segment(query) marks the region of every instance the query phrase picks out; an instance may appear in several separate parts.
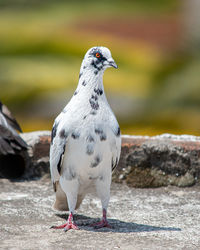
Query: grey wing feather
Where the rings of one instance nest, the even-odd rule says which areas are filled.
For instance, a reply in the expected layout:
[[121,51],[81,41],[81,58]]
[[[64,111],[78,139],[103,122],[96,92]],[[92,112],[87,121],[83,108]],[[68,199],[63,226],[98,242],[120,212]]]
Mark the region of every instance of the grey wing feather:
[[112,146],[114,146],[112,152],[112,156],[113,154],[112,158],[111,167],[112,167],[112,171],[114,171],[114,170],[117,166],[120,158],[121,148],[121,137],[117,138],[115,145]]
[[[65,151],[65,146],[67,142],[67,137],[61,137],[58,128],[56,132],[55,127],[55,123],[52,132],[54,134],[52,137],[53,139],[51,143],[50,150],[50,168],[51,176],[53,183],[54,183],[60,179],[61,170],[62,164],[62,159],[64,155]],[[57,124],[56,127],[57,129]]]
[[0,111],[1,115],[3,115],[6,120],[7,124],[9,124],[9,125],[12,129],[17,130],[20,132],[22,132],[20,125],[18,123],[15,118],[11,113],[9,109],[6,107],[8,106],[6,106],[0,102]]
[[26,150],[28,146],[27,145],[24,141],[18,134],[14,134],[7,128],[1,125],[0,126],[0,154],[5,154],[3,155],[10,154],[15,154],[17,151]]
[[111,162],[112,172],[117,166],[120,158],[121,148],[121,135],[119,125],[114,115],[111,115],[109,120],[109,124],[112,132],[115,136],[115,141],[112,145],[111,147],[112,149],[112,158]]

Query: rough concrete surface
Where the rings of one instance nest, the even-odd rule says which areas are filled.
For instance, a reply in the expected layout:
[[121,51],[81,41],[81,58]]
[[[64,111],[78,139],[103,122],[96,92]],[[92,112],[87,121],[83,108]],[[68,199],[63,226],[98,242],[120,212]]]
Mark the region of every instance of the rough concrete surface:
[[80,228],[78,231],[71,230],[65,233],[63,230],[58,230],[50,229],[50,226],[64,223],[67,213],[58,212],[53,210],[52,206],[54,199],[54,195],[49,177],[45,175],[42,179],[33,181],[10,181],[6,179],[0,179],[0,186],[0,249],[22,249],[26,250],[33,249],[95,249],[132,249],[136,250],[141,249],[156,249],[160,250],[165,249],[186,249],[190,250],[195,249],[200,249],[200,186],[185,188],[172,187],[172,186],[153,189],[146,189],[132,188],[125,185],[112,183],[111,196],[108,213],[109,222],[113,227],[113,229],[107,229],[95,230],[88,225],[97,220],[101,215],[101,205],[99,200],[93,195],[88,195],[77,212],[75,219]]

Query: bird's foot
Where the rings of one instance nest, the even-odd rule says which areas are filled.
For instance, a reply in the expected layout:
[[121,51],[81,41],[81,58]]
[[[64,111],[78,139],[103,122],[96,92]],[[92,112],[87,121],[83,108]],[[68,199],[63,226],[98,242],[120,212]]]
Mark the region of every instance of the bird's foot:
[[101,221],[90,225],[96,229],[99,229],[105,227],[112,228],[112,226],[108,223],[106,214],[107,214],[105,207],[103,210],[103,216]]
[[108,221],[104,219],[103,218],[100,222],[94,223],[89,226],[91,226],[95,228],[95,229],[99,229],[104,227],[111,228],[113,227],[108,223]]
[[53,226],[50,228],[57,229],[64,229],[64,231],[67,231],[71,229],[78,230],[79,230],[79,228],[76,223],[72,222],[70,222],[66,221],[68,222],[64,224],[59,226]]
[[73,220],[73,215],[74,214],[70,213],[67,221],[65,224],[58,226],[53,226],[50,228],[57,229],[64,229],[65,232],[71,229],[78,230],[79,230],[79,228],[75,222]]

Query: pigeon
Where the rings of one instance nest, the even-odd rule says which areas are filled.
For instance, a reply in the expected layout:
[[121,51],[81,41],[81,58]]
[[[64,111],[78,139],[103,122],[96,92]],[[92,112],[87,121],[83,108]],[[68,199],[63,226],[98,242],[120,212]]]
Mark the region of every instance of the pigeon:
[[20,152],[28,150],[27,149],[27,145],[25,141],[21,138],[17,131],[22,132],[21,127],[13,116],[10,111],[5,105],[0,102],[0,176],[3,177],[19,177],[22,173],[24,171],[24,167],[23,167],[19,165],[24,164],[24,160],[20,157],[23,155],[19,156]]
[[92,225],[94,228],[111,227],[107,219],[107,209],[109,201],[112,172],[116,167],[120,158],[121,148],[121,134],[119,125],[113,112],[107,101],[103,85],[103,75],[105,70],[109,67],[119,68],[112,57],[109,49],[101,46],[94,47],[88,50],[82,62],[80,70],[78,86],[69,102],[55,120],[53,126],[51,135],[50,156],[50,171],[56,197],[54,208],[58,210],[69,210],[69,215],[66,223],[60,226],[52,226],[52,228],[58,229],[63,228],[65,232],[71,229],[80,229],[73,219],[74,212],[80,205],[86,194],[95,190],[98,197],[100,198],[102,206],[102,220]]

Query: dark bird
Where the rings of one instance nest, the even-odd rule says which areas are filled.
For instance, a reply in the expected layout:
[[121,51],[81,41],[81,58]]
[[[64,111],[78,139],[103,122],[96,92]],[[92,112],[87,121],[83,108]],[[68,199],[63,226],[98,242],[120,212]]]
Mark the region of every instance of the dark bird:
[[27,145],[25,141],[21,138],[17,131],[22,132],[20,126],[9,110],[5,105],[0,102],[0,177],[9,178],[15,178],[19,177],[24,173],[25,167],[25,161],[23,152],[27,150]]

